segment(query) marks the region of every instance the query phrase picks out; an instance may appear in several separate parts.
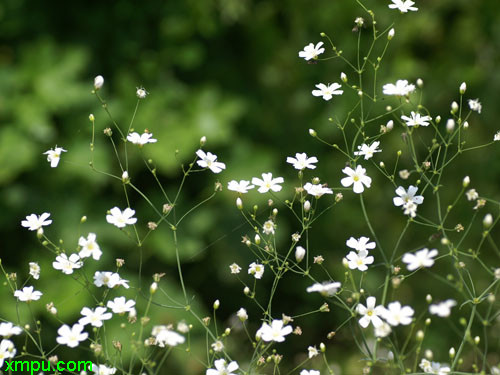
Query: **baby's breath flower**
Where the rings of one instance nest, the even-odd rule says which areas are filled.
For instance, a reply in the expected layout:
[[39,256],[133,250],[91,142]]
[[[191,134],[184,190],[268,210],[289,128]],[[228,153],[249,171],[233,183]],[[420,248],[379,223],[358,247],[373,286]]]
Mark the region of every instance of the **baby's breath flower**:
[[468,101],[469,107],[471,110],[476,112],[480,114],[482,110],[482,106],[478,99],[471,99]]
[[147,95],[148,93],[144,88],[140,87],[142,88],[137,88],[136,93],[136,94],[139,99],[144,99]]

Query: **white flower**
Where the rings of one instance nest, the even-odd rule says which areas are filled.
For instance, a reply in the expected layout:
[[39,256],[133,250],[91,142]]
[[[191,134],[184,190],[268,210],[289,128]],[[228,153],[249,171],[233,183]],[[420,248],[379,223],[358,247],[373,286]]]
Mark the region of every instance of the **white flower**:
[[322,195],[327,194],[333,194],[333,192],[331,189],[320,184],[316,184],[306,183],[303,188],[307,191],[308,194],[312,195],[317,198],[320,198]]
[[436,362],[431,362],[428,360],[424,358],[423,357],[419,366],[425,372],[423,373],[428,373],[438,375],[446,375],[450,373],[451,369],[446,365],[441,365],[440,363]]
[[126,298],[122,296],[123,297],[117,297],[113,300],[107,302],[107,307],[111,309],[113,313],[118,314],[122,314],[134,310],[135,302],[134,300],[130,300],[126,301]]
[[393,198],[393,202],[395,206],[401,206],[409,202],[413,202],[415,204],[419,205],[423,203],[424,197],[415,195],[419,188],[411,185],[410,185],[407,191],[400,185],[394,192],[399,196]]
[[97,270],[94,275],[94,283],[97,287],[101,287],[105,285],[109,288],[113,288],[117,287],[121,285],[127,289],[129,289],[128,280],[123,279],[118,275],[120,274],[107,271],[102,272]]
[[380,141],[375,141],[369,146],[365,144],[358,146],[359,151],[355,151],[353,155],[364,156],[365,161],[373,157],[374,153],[383,151],[378,149],[378,147],[380,145]]
[[250,184],[250,181],[244,180],[240,180],[239,182],[235,180],[233,180],[228,183],[228,190],[235,191],[241,194],[246,194],[249,190],[254,188],[255,186]]
[[0,343],[0,367],[2,367],[4,363],[5,360],[9,358],[14,358],[16,351],[14,344],[11,340],[3,339]]
[[148,132],[146,132],[141,135],[137,132],[133,132],[129,134],[128,133],[127,140],[130,142],[137,145],[142,146],[148,143],[156,143],[157,139],[152,138],[153,134]]
[[21,334],[22,330],[20,327],[13,325],[13,323],[9,322],[4,322],[0,323],[0,336],[3,336],[4,338],[8,338],[13,335],[17,335]]
[[273,341],[278,342],[282,342],[285,340],[285,336],[291,333],[293,330],[291,325],[284,326],[283,320],[273,320],[270,325],[266,323],[263,323],[260,329],[256,332],[256,336],[261,338],[264,341],[268,342]]
[[317,97],[319,96],[323,97],[323,99],[327,101],[331,99],[333,95],[342,95],[343,91],[344,90],[340,90],[341,85],[337,83],[330,84],[326,85],[322,83],[321,83],[314,85],[318,89],[312,91],[312,95]]
[[311,43],[303,48],[305,49],[304,50],[299,52],[299,57],[303,58],[307,61],[311,60],[312,59],[317,59],[319,55],[323,53],[325,49],[321,48],[323,44],[323,42],[318,42],[315,47],[313,43]]
[[89,233],[86,240],[82,235],[79,240],[78,244],[81,248],[79,254],[80,258],[84,258],[92,256],[95,260],[99,260],[102,254],[99,246],[96,241],[96,234],[93,233]]
[[264,271],[264,267],[262,264],[258,264],[254,262],[249,265],[248,274],[252,274],[257,279],[261,279],[263,275]]
[[273,221],[272,220],[268,220],[264,223],[263,228],[263,230],[265,234],[269,235],[270,234],[275,234],[275,225]]
[[221,352],[224,348],[224,344],[219,340],[218,340],[211,344],[211,346],[214,352]]
[[57,146],[53,149],[51,149],[43,153],[47,155],[47,161],[50,162],[52,168],[53,168],[57,167],[60,160],[61,154],[62,152],[66,152],[68,151],[64,149],[61,147],[57,147]]
[[94,82],[94,86],[96,90],[98,90],[103,86],[104,82],[104,78],[100,75],[99,75],[95,77]]
[[239,366],[236,361],[232,361],[228,365],[225,359],[219,359],[214,362],[215,369],[207,369],[206,371],[206,375],[237,375],[233,372],[236,371],[239,367]]
[[243,322],[247,320],[248,319],[248,315],[246,309],[242,308],[240,308],[237,312],[236,314],[239,319]]
[[371,322],[375,328],[380,327],[383,323],[380,317],[384,314],[385,309],[382,305],[376,306],[376,297],[371,296],[366,299],[366,307],[360,303],[357,306],[357,313],[364,316],[359,320],[359,324],[365,329]]
[[74,269],[82,268],[83,264],[78,254],[72,254],[68,257],[65,253],[61,253],[52,264],[54,268],[61,271],[66,274],[72,274]]
[[225,164],[217,161],[217,156],[209,152],[205,153],[203,150],[199,149],[196,153],[196,155],[201,159],[197,161],[197,164],[203,168],[208,168],[214,173],[219,173],[226,168]]
[[308,349],[308,355],[309,359],[310,359],[318,355],[319,355],[319,351],[317,350],[316,346],[309,346]]
[[361,271],[365,271],[368,269],[367,265],[373,263],[374,261],[374,257],[372,256],[368,256],[368,252],[364,250],[361,251],[357,253],[353,251],[349,252],[349,254],[345,257],[348,261],[348,265],[350,269],[357,269]]
[[409,85],[407,80],[399,80],[394,84],[385,84],[383,87],[383,92],[385,95],[402,96],[406,96],[413,92],[415,89],[415,85],[411,84],[410,83]]
[[305,369],[300,372],[300,375],[320,375],[320,371],[314,370],[305,370]]
[[473,99],[475,100],[469,99],[468,104],[469,104],[469,108],[473,111],[475,111],[479,113],[480,114],[482,110],[482,106],[478,99]]
[[353,185],[353,191],[358,194],[364,192],[364,186],[369,188],[371,184],[371,178],[366,175],[366,169],[357,164],[356,171],[349,167],[345,168],[341,171],[349,176],[341,179],[341,183],[344,187],[348,187]]
[[28,286],[30,287],[25,287],[21,290],[16,290],[13,295],[19,299],[19,301],[25,301],[27,302],[35,300],[39,300],[43,293],[39,291],[35,291],[33,286]]
[[479,195],[475,189],[470,189],[466,192],[466,196],[469,201],[477,200],[479,197]]
[[433,119],[429,116],[425,115],[426,116],[422,116],[418,113],[413,112],[415,111],[411,111],[411,117],[405,116],[401,116],[401,119],[405,121],[407,126],[415,126],[419,125],[424,126],[428,126],[430,121]]
[[419,9],[415,7],[412,6],[415,4],[414,1],[410,0],[391,0],[393,4],[389,4],[389,8],[394,9],[399,9],[402,13],[406,13],[409,11],[416,11]]
[[41,269],[37,262],[29,262],[29,273],[34,279],[38,280],[40,275],[40,271]]
[[155,344],[160,347],[171,346],[171,347],[176,346],[185,342],[185,338],[181,335],[174,331],[169,329],[163,325],[153,326],[152,335],[155,339]]
[[363,236],[358,239],[351,237],[346,241],[346,245],[351,248],[357,250],[358,252],[371,250],[375,248],[376,246],[375,242],[368,242],[371,240],[367,237]]
[[438,251],[435,249],[430,250],[426,248],[418,251],[414,254],[408,253],[404,254],[402,260],[405,263],[407,263],[407,267],[409,271],[413,271],[421,267],[431,267],[434,263],[433,257],[438,256]]
[[493,140],[496,141],[500,141],[500,131],[497,131],[494,135]]
[[58,331],[57,343],[73,348],[78,346],[80,342],[85,340],[89,337],[87,332],[82,332],[85,327],[80,324],[74,324],[71,328],[65,324],[59,328]]
[[140,87],[142,88],[137,88],[136,93],[136,94],[139,99],[144,99],[147,95],[148,93],[144,88]]
[[106,365],[102,364],[96,365],[98,364],[92,364],[92,370],[94,373],[94,375],[112,375],[116,373],[116,368],[112,367],[107,367]]
[[28,230],[32,231],[36,231],[40,229],[44,226],[49,226],[52,222],[52,220],[47,220],[50,215],[50,213],[44,213],[38,216],[36,214],[32,214],[26,217],[26,220],[23,220],[21,223],[22,226],[28,228]]
[[333,296],[337,291],[339,287],[340,289],[341,283],[339,282],[325,282],[321,283],[316,283],[306,289],[307,292],[310,293],[314,292],[318,292],[324,296],[328,296],[326,297]]
[[396,326],[400,324],[402,325],[406,325],[410,324],[412,320],[412,316],[414,315],[414,310],[409,306],[401,306],[400,302],[396,301],[396,302],[389,303],[383,314],[384,319],[392,326]]
[[112,313],[106,312],[107,308],[105,307],[96,307],[94,311],[87,307],[83,307],[80,313],[83,317],[79,319],[78,323],[83,326],[90,324],[95,327],[101,327],[104,320],[108,320],[112,318]]
[[377,327],[375,327],[374,332],[376,337],[381,338],[388,336],[392,331],[390,325],[384,322],[383,323],[383,324]]
[[440,317],[449,317],[451,313],[451,308],[455,306],[456,305],[456,301],[452,299],[449,299],[436,304],[431,304],[429,307],[429,312],[434,315],[438,315]]
[[131,209],[127,207],[123,212],[117,207],[115,207],[110,210],[110,214],[106,215],[106,219],[108,223],[112,224],[119,228],[123,228],[127,225],[131,225],[137,223],[137,218],[133,218],[134,213],[135,215],[135,210]]
[[295,158],[291,157],[287,157],[287,158],[286,162],[292,164],[295,169],[299,170],[303,170],[307,168],[310,169],[315,169],[316,167],[314,164],[318,162],[318,159],[315,157],[307,157],[307,153],[295,153]]
[[252,184],[259,186],[258,193],[265,193],[271,190],[274,192],[279,192],[283,188],[279,184],[283,183],[284,181],[283,177],[279,177],[275,178],[272,177],[272,173],[262,173],[262,179],[256,177],[252,178]]
[[234,263],[229,266],[229,267],[232,274],[236,274],[240,273],[241,269],[241,268],[238,264]]
[[406,203],[405,203],[402,208],[403,208],[404,211],[403,211],[405,215],[408,215],[412,217],[412,218],[416,216],[417,207],[418,207],[414,202],[410,201]]
[[190,329],[190,327],[184,320],[179,322],[178,322],[176,327],[177,331],[181,332],[182,333],[188,333]]

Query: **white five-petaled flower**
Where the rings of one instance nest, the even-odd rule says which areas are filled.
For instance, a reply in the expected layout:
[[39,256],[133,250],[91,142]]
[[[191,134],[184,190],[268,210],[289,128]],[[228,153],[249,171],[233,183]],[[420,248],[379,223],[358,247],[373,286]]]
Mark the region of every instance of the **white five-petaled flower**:
[[309,346],[308,349],[308,355],[309,359],[310,359],[320,354],[316,346]]
[[306,183],[303,187],[307,192],[308,194],[312,195],[317,198],[320,198],[322,195],[327,194],[333,194],[333,190],[320,184],[316,184]]
[[355,251],[351,251],[346,257],[346,258],[348,262],[347,263],[350,269],[357,269],[364,272],[368,269],[367,265],[371,264],[375,261],[373,256],[368,256],[368,251],[364,250],[363,250],[356,253]]
[[479,197],[479,196],[478,192],[474,189],[470,189],[465,193],[468,201],[474,201],[478,199]]
[[341,283],[339,282],[325,282],[321,283],[316,283],[306,289],[307,293],[318,292],[324,296],[333,296],[337,291],[339,287],[340,289]]
[[234,263],[233,263],[229,266],[231,273],[232,274],[236,274],[240,273],[241,269],[241,268],[238,264]]
[[371,322],[375,328],[379,327],[384,324],[380,316],[383,316],[385,309],[382,305],[376,306],[376,297],[371,296],[366,299],[366,307],[360,303],[357,306],[357,313],[364,316],[359,320],[359,324],[364,328],[368,327]]
[[114,225],[119,228],[123,228],[127,225],[131,225],[137,223],[137,218],[133,218],[134,213],[135,215],[135,210],[131,209],[127,207],[122,211],[117,207],[115,207],[110,210],[110,214],[107,214],[106,217],[107,222]]
[[248,274],[252,274],[257,279],[261,279],[265,270],[264,265],[260,264],[255,263],[257,262],[253,262],[249,265]]
[[197,161],[197,164],[203,168],[208,168],[214,173],[219,173],[226,168],[225,164],[217,161],[217,156],[209,152],[205,153],[203,150],[199,149],[196,153],[196,155],[201,159]]
[[128,134],[127,139],[130,142],[137,145],[142,146],[148,143],[156,143],[157,139],[152,138],[153,134],[148,132],[146,132],[142,134],[140,134],[136,132],[131,132],[133,133]]
[[259,337],[264,341],[268,342],[273,341],[278,342],[282,342],[285,340],[285,336],[291,333],[293,329],[291,325],[284,326],[283,320],[273,320],[270,325],[267,323],[263,323],[260,329],[256,332],[256,336]]
[[147,95],[148,93],[144,88],[140,87],[141,88],[137,88],[136,93],[137,97],[140,99],[144,99]]
[[102,364],[96,365],[98,364],[92,364],[92,370],[94,373],[94,375],[112,375],[116,373],[116,368],[112,367],[107,367],[106,365]]
[[128,280],[123,279],[118,275],[120,274],[107,271],[102,272],[97,270],[94,275],[94,283],[97,287],[101,287],[105,285],[109,288],[114,288],[120,286],[124,286],[127,290],[129,287]]
[[374,249],[376,246],[375,242],[369,242],[370,240],[368,237],[362,236],[358,239],[353,238],[355,237],[351,237],[346,241],[346,245],[351,248],[357,250],[358,252],[362,251],[366,251]]
[[441,365],[443,364],[436,362],[432,362],[424,358],[422,358],[421,362],[418,366],[426,373],[438,375],[447,375],[449,374],[451,370],[449,366],[445,364]]
[[451,313],[451,308],[455,306],[456,305],[456,301],[452,299],[449,299],[436,304],[431,304],[429,307],[429,312],[434,315],[438,315],[440,317],[449,317]]
[[168,328],[164,325],[158,325],[153,327],[152,331],[152,335],[155,339],[155,345],[158,345],[159,347],[172,346],[170,347],[176,346],[185,342],[185,337],[174,331]]
[[64,149],[61,147],[57,147],[57,146],[53,149],[51,149],[43,153],[47,155],[47,161],[50,162],[51,167],[54,168],[58,166],[62,152],[66,152],[68,151]]
[[409,11],[416,11],[419,9],[413,6],[415,2],[411,0],[391,0],[393,4],[389,4],[389,8],[394,9],[399,9],[401,13],[406,13]]
[[0,367],[2,367],[4,363],[5,360],[9,358],[14,358],[15,354],[16,354],[16,350],[13,342],[7,339],[3,339],[0,343]]
[[299,375],[320,375],[320,371],[316,370],[307,370],[303,369],[300,373]]
[[353,186],[353,191],[358,194],[364,192],[364,186],[369,188],[371,184],[371,178],[366,175],[366,169],[361,166],[362,165],[357,165],[355,170],[349,167],[343,168],[342,172],[349,176],[345,177],[341,180],[341,184],[345,187]]
[[407,126],[419,126],[417,125],[424,126],[428,126],[430,121],[433,119],[429,116],[425,115],[423,116],[418,113],[411,111],[411,117],[405,116],[406,115],[401,116],[401,119],[405,121]]
[[395,85],[390,83],[383,86],[383,92],[385,95],[402,96],[406,96],[413,92],[415,89],[415,85],[411,84],[410,83],[409,85],[407,80],[398,80]]
[[403,325],[407,325],[411,323],[414,311],[410,306],[401,306],[400,302],[396,301],[396,302],[389,303],[383,314],[383,318],[392,326]]
[[239,366],[236,361],[233,361],[228,364],[225,359],[219,359],[214,361],[214,363],[215,369],[207,369],[206,371],[206,375],[237,375],[233,372],[237,370],[238,370]]
[[83,326],[89,324],[95,327],[100,327],[103,325],[103,321],[111,319],[113,313],[107,312],[107,307],[97,307],[93,310],[87,307],[83,307],[80,313],[83,317],[79,319],[78,323]]
[[236,314],[239,319],[243,322],[247,320],[248,319],[248,315],[246,309],[242,308],[240,308],[237,312]]
[[104,79],[102,75],[99,75],[94,78],[94,87],[97,91],[98,90],[102,87],[104,83]]
[[228,190],[234,191],[239,193],[242,194],[246,194],[249,190],[254,188],[255,186],[250,184],[250,181],[244,180],[240,180],[239,182],[235,180],[233,180],[228,183]]
[[423,204],[424,197],[419,195],[415,195],[418,190],[418,188],[412,185],[410,185],[407,191],[400,185],[395,191],[398,196],[393,198],[393,202],[395,206],[402,206],[406,215],[410,215],[412,217],[416,217],[416,213],[417,205]]
[[13,335],[17,335],[21,334],[22,330],[20,327],[13,325],[13,323],[9,322],[3,322],[1,323],[0,324],[0,336],[7,338],[11,337]]
[[292,164],[295,169],[299,170],[303,170],[307,168],[310,169],[315,169],[316,167],[314,164],[318,162],[318,159],[315,157],[307,157],[307,153],[295,153],[295,158],[293,157],[287,157],[287,158],[286,162]]
[[224,349],[224,345],[222,341],[220,340],[216,340],[215,342],[211,344],[211,346],[214,352],[220,352]]
[[363,144],[357,147],[359,151],[354,151],[354,155],[360,156],[364,156],[364,160],[367,160],[373,157],[374,153],[383,151],[378,149],[378,147],[380,145],[380,141],[376,141],[371,144],[372,145]]
[[321,48],[324,42],[320,42],[315,45],[312,43],[304,47],[303,51],[300,51],[298,55],[299,55],[299,57],[303,58],[307,61],[311,60],[312,59],[317,59],[318,55],[322,54],[323,53],[325,49]]
[[252,178],[252,184],[259,186],[258,191],[260,193],[265,193],[269,191],[277,192],[281,191],[282,187],[280,184],[284,182],[283,177],[279,177],[273,178],[271,173],[262,173],[262,179],[256,177]]
[[497,131],[494,135],[493,140],[496,141],[500,141],[500,131]]
[[392,331],[391,326],[385,322],[383,322],[383,324],[381,326],[375,327],[374,332],[376,337],[381,338],[388,336]]
[[438,255],[438,250],[434,249],[430,250],[428,248],[424,248],[424,249],[417,251],[415,254],[409,253],[404,254],[402,260],[405,263],[407,263],[407,267],[409,271],[413,271],[421,267],[429,267],[433,266],[434,262],[436,261],[432,258]]
[[271,234],[275,234],[275,225],[273,221],[271,220],[267,220],[263,225],[263,229],[264,233],[268,235]]
[[330,84],[326,85],[322,83],[321,83],[314,85],[317,89],[312,91],[312,95],[317,97],[321,96],[324,100],[328,101],[329,100],[334,96],[332,95],[342,95],[344,90],[340,90],[341,85],[337,83]]
[[468,103],[471,110],[476,112],[480,114],[482,110],[482,106],[478,99],[469,99]]
[[36,231],[40,229],[44,226],[49,226],[52,222],[52,220],[47,220],[50,215],[51,214],[45,212],[38,216],[36,214],[32,214],[26,217],[26,220],[23,220],[21,223],[22,226],[28,228],[28,230],[32,231]]
[[96,241],[96,234],[92,233],[89,233],[86,239],[83,236],[79,238],[78,244],[81,248],[79,254],[80,258],[84,258],[92,256],[94,260],[99,260],[102,254],[99,246]]
[[14,296],[18,298],[20,302],[21,301],[29,302],[34,300],[38,300],[42,296],[42,292],[38,291],[35,291],[33,286],[27,286],[29,287],[25,287],[21,290],[17,290],[14,292]]
[[34,279],[38,280],[40,276],[40,271],[41,269],[37,262],[29,262],[29,273]]
[[66,345],[69,347],[73,348],[78,346],[80,342],[85,340],[89,337],[87,332],[83,332],[84,326],[80,324],[74,324],[71,328],[65,324],[58,329],[59,335],[56,340],[59,344]]
[[72,254],[68,257],[65,253],[61,253],[52,264],[54,268],[61,271],[66,274],[72,274],[74,269],[82,268],[83,263],[77,253]]
[[107,302],[107,307],[111,309],[113,313],[118,314],[122,314],[126,312],[130,312],[134,310],[135,302],[134,300],[129,300],[127,301],[125,297],[121,296],[122,297],[117,297],[113,300],[111,302],[111,300]]

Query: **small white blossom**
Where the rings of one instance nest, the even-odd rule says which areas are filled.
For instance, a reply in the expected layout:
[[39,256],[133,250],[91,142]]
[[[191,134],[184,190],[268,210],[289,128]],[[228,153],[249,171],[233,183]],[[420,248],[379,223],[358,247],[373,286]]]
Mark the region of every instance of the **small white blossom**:
[[306,183],[303,187],[306,192],[311,195],[317,198],[319,198],[325,194],[333,194],[333,190],[320,184],[316,184]]
[[97,307],[93,310],[87,307],[83,307],[80,313],[83,317],[79,319],[78,323],[83,326],[89,324],[95,327],[102,327],[104,320],[108,320],[112,318],[112,314],[110,312],[106,312],[107,308],[105,307]]
[[94,373],[94,375],[112,375],[116,373],[116,368],[112,367],[107,367],[106,365],[102,364],[96,365],[98,364],[92,364],[92,370]]
[[44,154],[48,155],[47,156],[47,161],[50,162],[52,168],[56,168],[58,166],[62,152],[66,152],[68,151],[64,149],[61,147],[57,147],[57,146],[53,149],[47,150]]
[[414,314],[414,310],[409,306],[401,306],[400,302],[396,301],[396,302],[389,303],[383,314],[383,318],[392,326],[403,325],[407,325],[412,322],[412,318]]
[[29,262],[29,274],[36,280],[38,280],[40,276],[40,271],[41,269],[37,262]]
[[12,324],[14,323],[8,322],[1,322],[0,325],[0,336],[5,337],[3,338],[8,338],[14,335],[18,335],[22,333],[22,329],[19,327]]
[[411,117],[405,116],[401,116],[401,119],[405,121],[407,126],[419,126],[417,125],[424,126],[428,126],[430,121],[433,119],[429,116],[425,115],[423,116],[418,113],[411,111]]
[[129,300],[127,301],[125,297],[121,296],[123,297],[117,297],[113,300],[111,302],[111,300],[107,302],[107,307],[111,309],[113,313],[118,314],[122,314],[134,310],[135,302],[134,300]]
[[473,111],[477,112],[480,114],[482,110],[482,106],[478,99],[469,99],[468,104],[469,104],[469,108]]
[[104,82],[104,78],[100,75],[99,75],[94,78],[94,87],[97,91],[98,90],[103,86]]
[[449,317],[451,313],[451,308],[455,306],[456,305],[456,301],[452,299],[449,299],[436,304],[431,304],[429,307],[429,311],[431,314],[436,315],[440,317]]
[[351,237],[346,241],[346,245],[351,248],[357,250],[358,252],[371,250],[375,248],[376,246],[375,242],[368,242],[371,240],[367,237],[363,236],[355,240],[355,237]]
[[383,92],[385,95],[400,96],[406,96],[413,92],[415,89],[415,85],[411,84],[410,83],[409,85],[407,80],[399,80],[394,84],[385,84],[383,87]]
[[248,274],[252,274],[257,279],[261,279],[263,275],[264,271],[264,267],[262,264],[258,264],[254,262],[249,265]]
[[284,182],[283,177],[279,177],[275,178],[272,177],[272,173],[262,173],[262,179],[256,177],[252,178],[252,184],[259,186],[258,193],[265,193],[269,191],[277,192],[281,191],[282,187],[280,184]]
[[375,328],[379,327],[384,323],[380,317],[384,315],[385,309],[382,305],[376,306],[376,297],[371,296],[366,299],[366,307],[360,303],[357,306],[357,310],[358,314],[363,315],[361,319],[359,320],[359,324],[364,328],[368,327],[371,322]]
[[478,199],[479,197],[479,195],[475,189],[470,189],[466,192],[466,196],[468,200],[469,201],[473,201]]
[[23,301],[28,302],[35,300],[39,300],[43,293],[39,291],[35,291],[33,286],[29,286],[27,287],[23,287],[23,289],[21,290],[17,290],[14,292],[14,296],[18,298],[19,301]]
[[497,131],[494,135],[493,140],[496,141],[500,141],[500,131]]
[[393,9],[397,9],[401,11],[399,12],[406,13],[409,11],[416,11],[419,9],[415,7],[414,6],[415,2],[411,0],[391,0],[392,2],[393,3],[389,5],[389,8]]
[[268,220],[264,223],[263,228],[263,230],[265,234],[269,235],[270,234],[275,234],[275,225],[273,221],[272,220]]
[[366,175],[366,169],[357,164],[356,171],[349,167],[344,168],[342,171],[344,174],[349,175],[341,180],[341,184],[345,187],[353,186],[353,191],[358,194],[364,192],[364,187],[365,185],[368,189],[371,185],[371,181],[372,181],[370,177]]
[[312,43],[304,47],[304,50],[299,52],[299,57],[303,58],[307,61],[311,60],[312,59],[317,59],[319,55],[323,53],[325,49],[321,48],[324,42],[320,42],[316,44],[316,46]]
[[433,258],[438,255],[438,251],[435,249],[430,250],[426,248],[418,251],[414,254],[410,253],[403,254],[402,261],[407,264],[408,271],[413,271],[421,267],[432,267],[435,262]]
[[136,94],[139,99],[144,99],[147,95],[148,93],[144,88],[140,87],[142,88],[137,88],[136,93]]
[[236,361],[232,361],[228,365],[225,359],[219,359],[214,361],[214,363],[215,369],[207,369],[206,371],[206,375],[237,375],[234,373],[237,369],[238,371],[239,366]]
[[52,264],[54,268],[61,271],[66,274],[72,274],[74,269],[82,268],[83,264],[78,254],[72,254],[68,257],[65,253],[61,253]]
[[378,147],[380,145],[380,141],[376,141],[371,144],[372,145],[363,144],[357,147],[359,151],[355,151],[354,154],[358,156],[364,156],[364,160],[367,160],[373,157],[374,153],[383,151],[378,149]]
[[308,355],[309,359],[310,359],[320,354],[316,346],[309,346],[308,349]]
[[307,292],[310,293],[314,292],[318,292],[324,296],[325,296],[329,297],[334,295],[338,290],[339,287],[340,289],[341,283],[339,282],[325,282],[321,283],[316,283],[306,289]]
[[155,339],[155,345],[158,345],[159,347],[172,346],[170,347],[176,346],[185,342],[185,338],[181,335],[174,331],[169,329],[163,325],[153,326],[152,335]]
[[14,344],[11,340],[3,339],[0,343],[0,367],[2,367],[4,363],[5,360],[10,358],[14,358],[16,351]]
[[317,97],[321,96],[324,100],[328,101],[329,100],[334,96],[332,95],[342,95],[343,91],[344,90],[340,90],[341,85],[337,83],[330,84],[326,85],[322,83],[320,83],[315,85],[317,89],[312,91],[312,95]]
[[239,319],[243,322],[247,320],[248,319],[248,315],[246,309],[242,308],[240,308],[237,312],[236,314]]
[[305,370],[305,369],[301,371],[299,375],[320,375],[320,371],[316,370]]
[[273,320],[270,325],[267,323],[263,323],[260,329],[257,331],[256,336],[261,338],[263,341],[268,342],[273,341],[277,342],[281,342],[285,341],[285,336],[291,333],[293,329],[291,325],[284,326],[283,320]]
[[387,337],[392,331],[391,326],[388,324],[384,322],[383,323],[383,324],[377,327],[375,327],[374,332],[376,337],[380,338]]
[[232,274],[236,274],[240,273],[241,269],[241,268],[238,264],[234,263],[229,266],[229,267]]
[[433,374],[438,375],[446,375],[450,374],[451,370],[450,367],[445,364],[443,365],[437,362],[431,362],[428,360],[424,358],[423,357],[419,366],[424,372],[425,373]]
[[157,139],[152,138],[153,134],[148,132],[146,132],[140,135],[140,134],[136,132],[131,132],[133,133],[128,134],[127,139],[130,142],[137,145],[142,146],[148,143],[156,143]]
[[136,211],[127,207],[122,211],[117,207],[115,207],[109,210],[110,213],[106,217],[107,222],[114,225],[119,228],[123,228],[127,225],[132,225],[137,222],[137,218],[133,218]]
[[102,271],[96,271],[94,275],[94,285],[98,287],[102,287],[104,285],[111,289],[120,286],[124,286],[127,290],[129,287],[128,280],[122,279],[119,274],[108,271],[100,272]]
[[203,150],[199,149],[196,153],[196,155],[201,159],[197,161],[198,165],[203,168],[208,168],[214,173],[219,173],[226,168],[225,164],[217,161],[217,155],[215,155],[209,152],[205,153]]
[[32,214],[26,217],[26,220],[23,220],[21,223],[22,226],[28,228],[28,230],[32,231],[36,231],[40,229],[44,226],[49,226],[52,222],[52,220],[47,220],[50,215],[50,213],[44,213],[38,216],[36,214]]
[[375,261],[373,256],[368,256],[368,252],[364,250],[361,251],[357,253],[353,251],[349,252],[349,253],[346,257],[350,269],[357,269],[361,271],[365,271],[368,269],[367,265],[371,264]]
[[246,194],[249,190],[254,188],[255,186],[250,184],[250,181],[244,180],[239,181],[233,180],[228,183],[228,190],[234,191],[237,192],[241,194]]
[[308,157],[306,153],[296,153],[295,158],[291,157],[287,157],[287,158],[286,162],[292,164],[295,169],[299,170],[303,170],[307,168],[310,169],[315,169],[316,167],[314,164],[318,162],[318,159],[315,157]]
[[214,352],[221,352],[224,348],[224,344],[219,340],[218,340],[211,344],[211,346]]
[[79,254],[80,258],[84,258],[92,256],[94,260],[99,260],[102,254],[99,246],[96,241],[96,234],[92,233],[89,233],[86,239],[83,236],[79,238],[78,244],[81,248]]
[[82,332],[85,327],[80,324],[75,324],[71,327],[65,324],[58,329],[58,336],[56,340],[59,344],[63,345],[67,345],[69,347],[73,348],[78,346],[80,342],[85,340],[89,337],[87,332]]

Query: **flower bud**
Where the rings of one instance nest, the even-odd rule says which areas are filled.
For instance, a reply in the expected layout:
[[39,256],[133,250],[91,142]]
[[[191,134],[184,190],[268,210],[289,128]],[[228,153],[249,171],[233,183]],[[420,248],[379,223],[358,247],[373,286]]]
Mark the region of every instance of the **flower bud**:
[[463,187],[465,188],[470,184],[470,180],[469,176],[465,176],[463,180]]
[[302,261],[306,253],[306,250],[301,246],[297,246],[296,248],[295,255],[296,260],[299,264]]
[[417,331],[416,335],[416,339],[419,341],[422,341],[423,340],[425,335],[423,331],[422,330],[418,330],[420,331]]
[[324,353],[326,351],[326,347],[324,343],[320,343],[320,351]]
[[480,337],[478,336],[477,336],[474,338],[474,342],[477,346],[480,342]]
[[429,294],[428,293],[426,297],[426,301],[429,305],[432,301],[432,296]]
[[449,355],[452,360],[455,357],[456,353],[454,348],[452,346],[449,350]]
[[393,120],[389,120],[386,125],[386,127],[387,131],[391,131],[392,130],[394,126],[394,122]]
[[422,88],[424,84],[423,80],[419,78],[416,82],[418,87],[421,88]]
[[433,358],[433,354],[432,350],[428,349],[426,350],[425,351],[424,355],[428,360],[432,360]]
[[348,79],[345,73],[343,71],[340,76],[342,82],[347,83]]
[[202,136],[200,139],[200,146],[203,147],[206,143],[207,139],[206,136]]
[[452,119],[448,119],[446,124],[446,128],[447,132],[451,133],[454,130],[455,126],[455,121]]
[[439,116],[436,116],[435,120],[436,124],[439,124],[441,121],[441,116],[437,115]]
[[89,116],[89,120],[92,122],[96,121],[95,120],[95,118],[93,114],[90,114]]
[[463,126],[464,129],[468,129],[469,125],[468,121],[464,121]]
[[158,287],[158,284],[155,282],[153,282],[150,287],[150,293],[153,294],[157,291]]
[[247,320],[248,319],[248,315],[246,310],[244,308],[240,308],[237,313],[237,317],[243,322]]
[[309,211],[311,207],[310,201],[306,200],[304,203],[304,210],[306,213],[309,212]]
[[100,75],[99,75],[95,77],[94,82],[94,86],[95,90],[98,90],[103,86],[104,82],[104,78]]
[[316,137],[317,135],[316,131],[313,129],[309,129],[309,133],[312,137]]
[[487,213],[483,219],[483,226],[485,229],[489,228],[492,224],[493,223],[493,219],[492,215],[488,213],[488,215]]
[[384,169],[385,167],[385,163],[381,161],[379,164],[380,168]]
[[122,174],[122,182],[126,184],[127,183],[130,181],[129,175],[127,171],[124,171]]
[[464,81],[460,86],[459,91],[462,96],[465,93],[466,89],[466,84]]
[[261,241],[260,235],[258,234],[256,234],[254,240],[256,245],[260,245]]
[[220,301],[218,299],[214,301],[213,305],[213,309],[216,310],[218,309],[220,305]]
[[395,34],[395,29],[393,28],[391,28],[388,33],[388,37],[387,35],[388,40],[392,40]]
[[455,101],[453,101],[451,105],[451,111],[452,113],[456,113],[458,111],[459,107],[457,102]]
[[249,287],[245,287],[243,291],[245,295],[248,295],[250,292],[250,288]]
[[236,205],[239,210],[242,210],[243,208],[243,203],[240,197],[239,196],[236,200]]
[[349,264],[347,259],[345,257],[342,259],[342,263],[343,265],[346,269],[349,268]]

